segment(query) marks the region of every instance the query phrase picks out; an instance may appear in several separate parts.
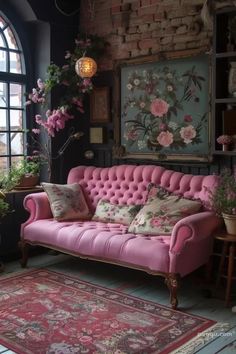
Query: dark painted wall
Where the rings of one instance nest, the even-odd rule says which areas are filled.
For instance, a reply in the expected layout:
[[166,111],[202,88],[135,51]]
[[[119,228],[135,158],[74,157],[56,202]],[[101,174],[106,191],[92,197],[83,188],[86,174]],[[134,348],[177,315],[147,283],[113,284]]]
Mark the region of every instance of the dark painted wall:
[[[64,63],[64,57],[66,50],[74,48],[74,40],[78,32],[79,22],[79,12],[73,10],[78,9],[79,1],[75,0],[66,1],[58,0],[57,3],[63,6],[64,11],[76,12],[70,16],[63,14],[56,8],[54,0],[43,0],[39,1],[31,0],[0,0],[0,10],[14,23],[19,34],[25,51],[29,54],[27,65],[28,69],[27,73],[29,84],[28,82],[27,93],[35,86],[38,77],[45,79],[45,75],[47,67],[52,61],[56,64],[61,65]],[[28,218],[28,213],[23,209],[22,204],[25,193],[19,193],[15,194],[8,194],[7,199],[11,204],[15,212],[8,216],[2,221],[0,232],[1,236],[0,253],[4,258],[8,258],[18,254],[18,248],[17,243],[20,236],[20,224]],[[69,126],[53,140],[53,154],[55,154],[67,137]],[[31,105],[27,112],[27,121],[33,124],[36,111],[36,107]],[[60,178],[60,160],[55,160],[53,178],[59,182]],[[60,99],[60,95],[53,95],[51,99],[52,107],[56,107]],[[70,154],[64,156],[64,164],[65,170],[68,170],[67,166],[70,166]],[[80,151],[75,141],[75,148]],[[80,155],[74,163],[78,163]]]

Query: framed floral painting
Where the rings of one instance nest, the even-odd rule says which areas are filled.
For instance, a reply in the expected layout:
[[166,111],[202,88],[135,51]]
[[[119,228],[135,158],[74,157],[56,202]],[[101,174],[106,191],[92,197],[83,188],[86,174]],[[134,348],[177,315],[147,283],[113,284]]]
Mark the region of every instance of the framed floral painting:
[[183,160],[210,161],[210,121],[209,58],[206,54],[194,56],[163,60],[126,63],[120,66],[120,90],[121,94],[120,101],[120,144],[123,149],[123,158],[147,158],[163,160]]

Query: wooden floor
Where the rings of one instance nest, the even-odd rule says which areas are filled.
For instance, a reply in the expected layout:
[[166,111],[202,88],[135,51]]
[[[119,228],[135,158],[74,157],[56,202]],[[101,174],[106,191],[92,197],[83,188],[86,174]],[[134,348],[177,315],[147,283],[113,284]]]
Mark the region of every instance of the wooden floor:
[[[149,275],[143,272],[97,262],[84,260],[60,254],[55,255],[43,254],[43,255],[31,257],[28,264],[28,269],[46,267],[49,269],[78,276],[82,279],[111,288],[121,290],[126,293],[149,300],[157,302],[162,305],[169,306],[169,292],[164,282],[163,278]],[[228,331],[215,336],[211,343],[202,349],[192,351],[190,353],[209,354],[227,354],[236,353],[236,313],[233,313],[231,307],[227,308],[224,305],[224,294],[225,284],[221,284],[221,289],[216,293],[214,289],[214,282],[211,284],[204,282],[204,269],[182,279],[179,291],[179,309],[193,314],[198,315],[220,322],[228,324]],[[0,277],[15,272],[23,272],[18,261],[5,263],[5,268],[4,273],[0,273]],[[0,353],[9,354],[14,354],[14,352],[0,345]],[[232,306],[236,305],[236,297],[232,302]],[[235,342],[229,347],[227,344],[232,342],[234,338]],[[233,288],[236,290],[236,280]],[[180,354],[186,354],[190,352],[183,352]]]

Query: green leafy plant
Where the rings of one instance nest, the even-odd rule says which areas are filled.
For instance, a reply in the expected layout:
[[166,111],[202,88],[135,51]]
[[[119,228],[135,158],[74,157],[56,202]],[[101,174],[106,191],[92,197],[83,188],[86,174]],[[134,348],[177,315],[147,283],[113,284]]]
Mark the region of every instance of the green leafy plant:
[[210,195],[210,200],[212,208],[217,214],[218,215],[222,215],[222,213],[232,215],[236,215],[236,181],[235,177],[230,169],[225,168],[220,174],[219,178],[219,182],[218,184],[214,189],[209,191]]
[[7,172],[2,174],[0,178],[0,188],[4,191],[9,191],[15,188],[19,183],[22,177],[31,175],[32,176],[38,175],[40,170],[40,161],[38,157],[36,156],[27,156],[27,157],[11,167]]
[[5,201],[5,196],[4,191],[3,193],[0,189],[0,220],[4,217],[9,213],[10,213],[11,209],[10,210],[10,205],[9,203]]
[[8,203],[2,199],[0,199],[0,219],[1,219],[5,216],[10,212],[10,207],[9,203]]

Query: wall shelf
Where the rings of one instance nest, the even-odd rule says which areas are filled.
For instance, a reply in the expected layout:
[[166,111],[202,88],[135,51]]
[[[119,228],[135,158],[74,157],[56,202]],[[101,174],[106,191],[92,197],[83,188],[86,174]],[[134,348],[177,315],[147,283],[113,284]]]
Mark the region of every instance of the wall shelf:
[[236,17],[236,7],[228,7],[223,10],[217,10],[214,15],[214,30],[212,58],[212,140],[212,155],[220,155],[231,156],[236,155],[236,151],[233,150],[229,151],[222,151],[222,146],[217,143],[217,137],[224,134],[232,135],[236,135],[236,46],[233,41],[232,34],[229,33],[229,25],[232,18]]

